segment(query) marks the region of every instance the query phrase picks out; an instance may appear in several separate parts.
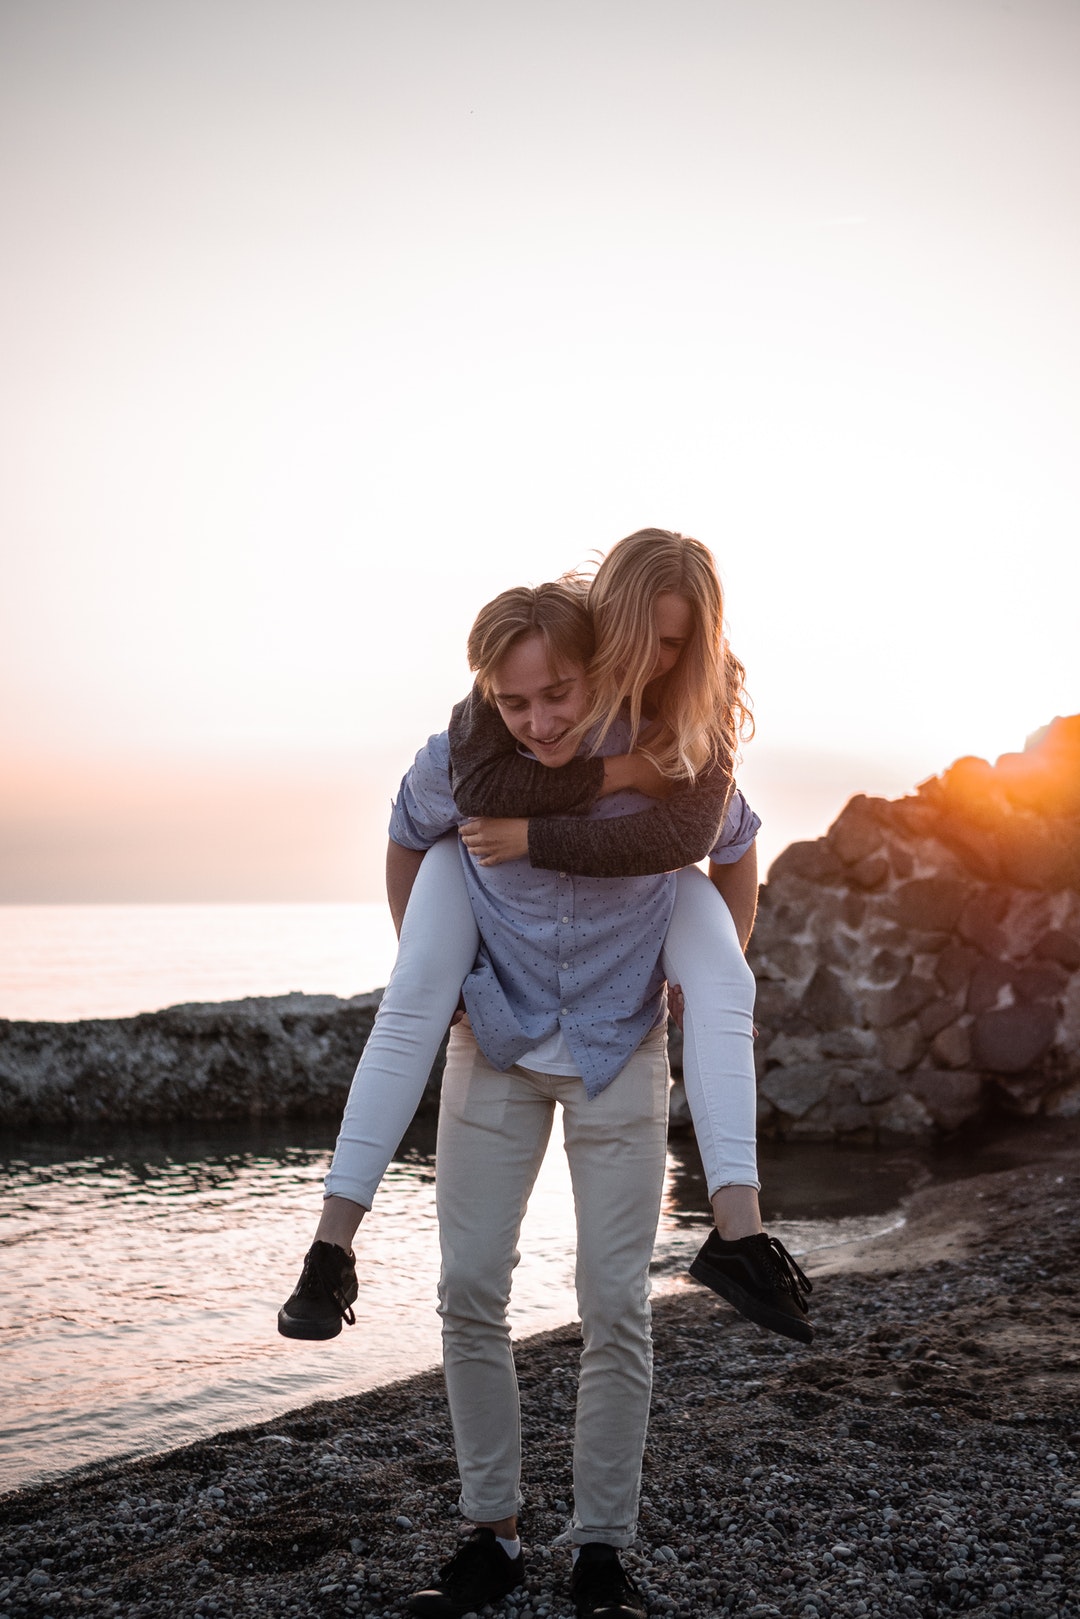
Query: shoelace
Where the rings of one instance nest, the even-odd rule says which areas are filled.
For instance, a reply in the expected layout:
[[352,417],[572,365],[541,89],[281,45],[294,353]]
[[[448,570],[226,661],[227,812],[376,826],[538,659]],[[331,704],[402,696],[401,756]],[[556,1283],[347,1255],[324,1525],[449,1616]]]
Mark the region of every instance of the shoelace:
[[792,1294],[801,1309],[805,1311],[807,1307],[807,1297],[813,1290],[813,1285],[781,1242],[774,1237],[767,1237],[768,1250],[764,1256],[769,1267],[776,1275],[782,1288]]
[[339,1312],[343,1320],[350,1326],[355,1324],[355,1316],[351,1307],[346,1301],[339,1281],[330,1274],[328,1262],[322,1254],[309,1253],[306,1260],[300,1286],[300,1290],[312,1295],[321,1291],[327,1293]]

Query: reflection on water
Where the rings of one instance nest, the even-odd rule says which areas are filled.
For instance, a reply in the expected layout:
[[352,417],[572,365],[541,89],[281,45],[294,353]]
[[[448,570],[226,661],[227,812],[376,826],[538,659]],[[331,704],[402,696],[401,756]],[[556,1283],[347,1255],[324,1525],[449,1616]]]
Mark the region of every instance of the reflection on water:
[[[328,1345],[290,1342],[276,1334],[276,1309],[293,1287],[318,1209],[330,1149],[325,1125],[294,1125],[108,1138],[108,1143],[20,1141],[0,1166],[0,1242],[5,1258],[0,1306],[7,1406],[0,1434],[0,1488],[9,1488],[92,1461],[164,1449],[222,1429],[246,1425],[314,1400],[359,1392],[438,1363],[432,1139],[419,1135],[391,1170],[359,1238],[361,1286],[356,1326]],[[770,1227],[797,1255],[889,1225],[901,1194],[930,1172],[924,1156],[764,1146],[765,1209]],[[574,1318],[572,1197],[563,1153],[552,1145],[529,1207],[511,1314],[518,1337]],[[707,1206],[695,1147],[674,1142],[655,1263],[658,1287],[673,1286],[704,1235]]]

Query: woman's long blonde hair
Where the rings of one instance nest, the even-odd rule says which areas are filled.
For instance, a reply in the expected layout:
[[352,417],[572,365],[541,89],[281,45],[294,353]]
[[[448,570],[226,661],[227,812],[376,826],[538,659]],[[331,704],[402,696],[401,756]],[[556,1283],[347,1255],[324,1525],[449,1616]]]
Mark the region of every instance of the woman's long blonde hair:
[[[754,733],[743,666],[729,648],[724,634],[722,589],[712,553],[697,540],[672,531],[646,527],[621,540],[605,555],[590,586],[588,602],[596,633],[596,652],[588,672],[593,699],[585,726],[598,726],[597,743],[602,740],[625,704],[635,738],[646,726],[654,726],[641,748],[667,777],[692,780],[710,765],[733,771],[739,742]],[[691,632],[673,668],[654,682],[651,678],[660,649],[653,615],[657,597],[666,592],[682,597],[691,607]]]

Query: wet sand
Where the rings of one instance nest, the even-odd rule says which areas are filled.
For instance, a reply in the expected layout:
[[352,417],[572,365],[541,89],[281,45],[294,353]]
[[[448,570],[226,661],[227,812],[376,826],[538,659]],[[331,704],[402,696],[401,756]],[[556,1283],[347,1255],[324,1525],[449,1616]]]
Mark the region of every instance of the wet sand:
[[[917,1192],[905,1202],[905,1225],[883,1238],[832,1251],[813,1273],[816,1340],[808,1349],[760,1331],[692,1282],[656,1303],[656,1377],[638,1543],[626,1559],[656,1614],[782,1616],[980,1614],[1022,1619],[1080,1616],[1080,1197],[1080,1121],[1063,1121],[1018,1136],[1016,1167]],[[97,1469],[0,1499],[0,1616],[88,1614],[163,1619],[179,1615],[371,1616],[402,1613],[404,1594],[427,1581],[462,1529],[441,1377],[432,1372],[386,1389],[318,1406],[158,1457]],[[577,1337],[568,1327],[517,1346],[527,1452],[523,1525],[529,1580],[502,1611],[521,1619],[568,1616],[566,1526]]]

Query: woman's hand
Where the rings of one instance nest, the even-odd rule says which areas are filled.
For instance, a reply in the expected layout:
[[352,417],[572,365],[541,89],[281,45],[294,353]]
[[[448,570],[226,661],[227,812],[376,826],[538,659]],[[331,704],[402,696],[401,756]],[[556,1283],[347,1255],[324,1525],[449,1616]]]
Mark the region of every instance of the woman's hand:
[[528,832],[529,822],[527,818],[500,818],[482,817],[468,820],[459,827],[460,836],[474,859],[482,866],[491,866],[528,856]]
[[[673,1019],[680,1031],[684,1031],[685,1005],[685,1000],[681,985],[668,983],[668,1015]],[[752,1037],[756,1040],[760,1034],[756,1025],[752,1025]]]
[[679,1030],[683,1031],[685,1004],[681,985],[668,983],[668,1009],[669,1015],[675,1022]]

